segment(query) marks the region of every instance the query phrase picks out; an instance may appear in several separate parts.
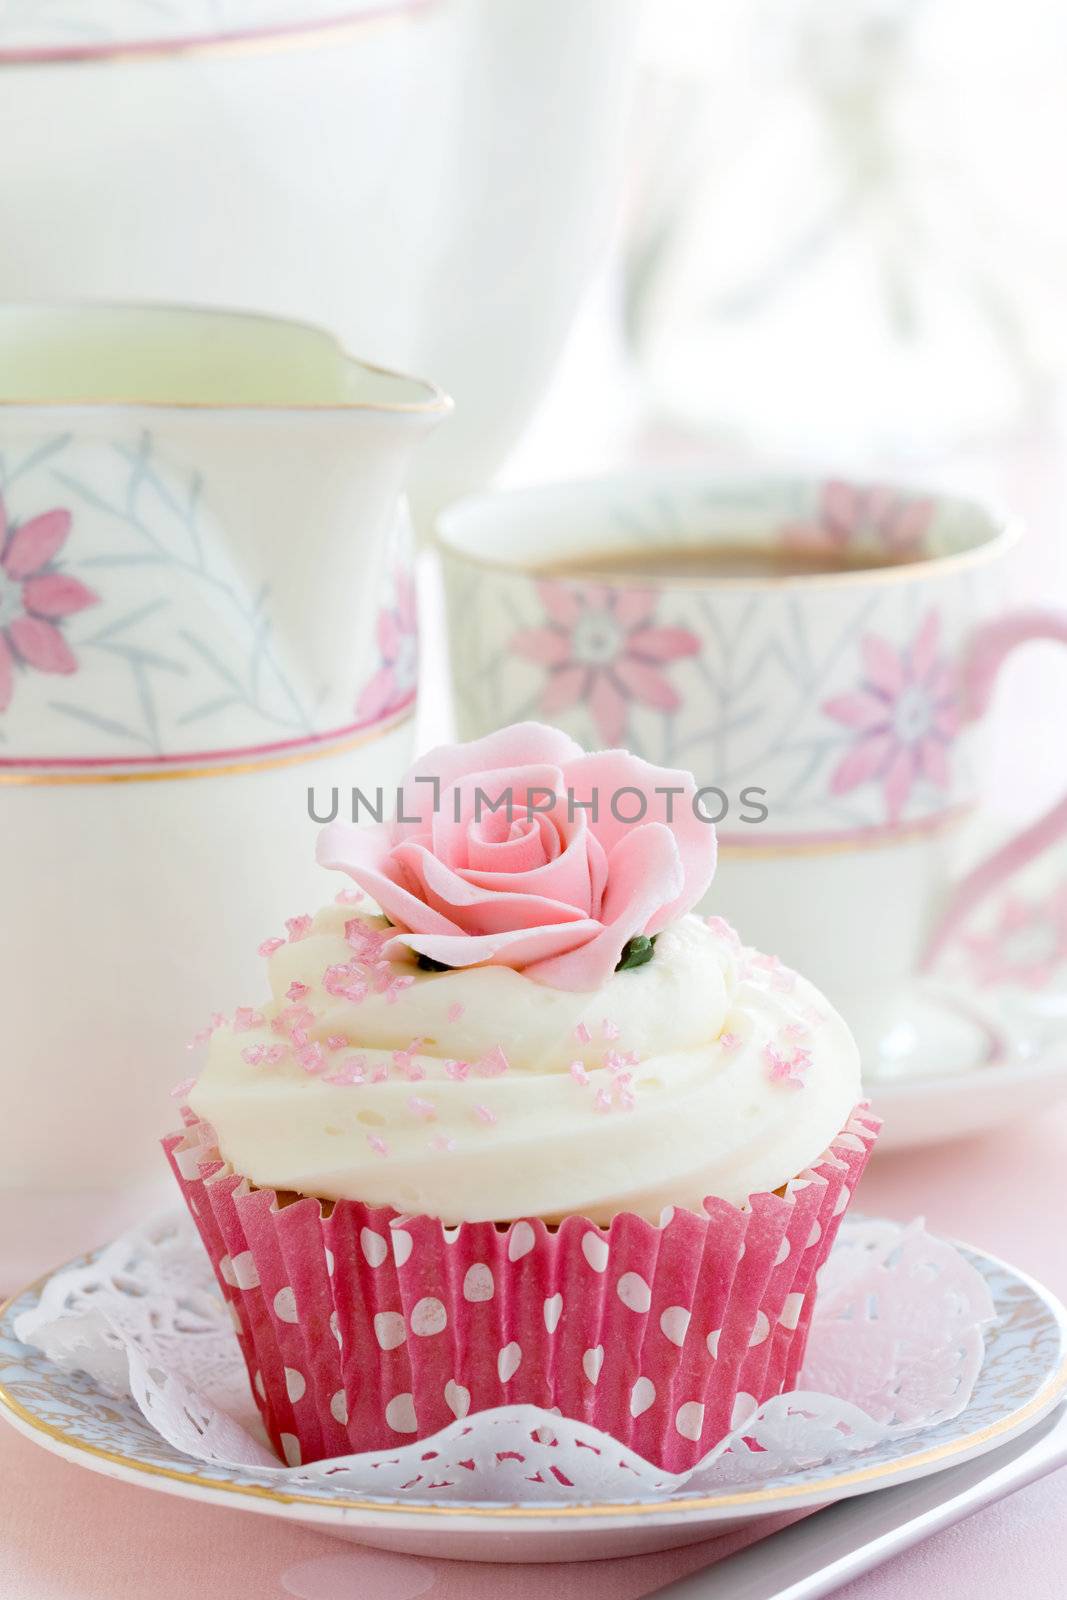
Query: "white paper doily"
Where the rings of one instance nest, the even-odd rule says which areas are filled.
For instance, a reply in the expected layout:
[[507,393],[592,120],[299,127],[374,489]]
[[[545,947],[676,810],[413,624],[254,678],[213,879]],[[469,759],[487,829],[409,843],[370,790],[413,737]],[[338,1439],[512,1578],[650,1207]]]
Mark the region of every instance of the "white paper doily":
[[669,1475],[591,1427],[530,1406],[498,1408],[452,1424],[431,1438],[397,1448],[290,1468],[280,1465],[263,1439],[234,1332],[194,1228],[184,1215],[167,1217],[118,1239],[90,1264],[67,1269],[48,1281],[37,1305],[17,1318],[16,1334],[66,1371],[84,1371],[110,1395],[131,1395],[149,1423],[169,1445],[199,1462],[269,1472],[281,1492],[328,1480],[332,1488],[366,1496],[462,1503],[632,1501],[752,1487],[787,1470],[825,1464],[956,1417],[967,1407],[983,1358],[983,1327],[994,1314],[986,1280],[950,1244],[927,1235],[921,1223],[847,1222],[823,1271],[800,1391],[772,1399],[740,1419],[737,1429],[689,1473]]

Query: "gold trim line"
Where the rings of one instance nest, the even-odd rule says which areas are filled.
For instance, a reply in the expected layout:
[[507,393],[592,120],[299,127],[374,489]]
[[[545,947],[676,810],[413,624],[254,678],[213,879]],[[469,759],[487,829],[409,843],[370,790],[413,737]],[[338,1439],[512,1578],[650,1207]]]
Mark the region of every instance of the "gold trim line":
[[394,718],[384,720],[348,738],[336,742],[310,746],[275,756],[245,761],[116,772],[0,772],[0,785],[33,786],[65,786],[145,782],[241,775],[284,768],[347,753],[387,734],[413,718],[414,710],[409,708]]

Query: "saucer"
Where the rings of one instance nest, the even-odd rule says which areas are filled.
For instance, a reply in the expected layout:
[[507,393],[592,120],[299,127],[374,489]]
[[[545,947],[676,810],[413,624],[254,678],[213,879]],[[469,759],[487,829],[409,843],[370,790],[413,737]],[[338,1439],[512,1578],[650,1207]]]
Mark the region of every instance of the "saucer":
[[955,935],[938,962],[936,975],[915,984],[897,1023],[884,1040],[881,1055],[865,1062],[864,1078],[884,1125],[878,1148],[882,1152],[970,1136],[1037,1113],[1067,1095],[1067,848],[1048,850],[981,905]]
[[11,1423],[34,1442],[70,1461],[122,1481],[209,1504],[226,1505],[311,1526],[368,1545],[416,1555],[487,1561],[572,1561],[645,1553],[690,1544],[739,1528],[771,1522],[782,1515],[923,1477],[979,1456],[1034,1427],[1055,1405],[1067,1386],[1067,1312],[1046,1289],[1006,1264],[967,1246],[956,1246],[987,1282],[997,1316],[986,1332],[985,1357],[969,1402],[960,1415],[907,1438],[897,1437],[863,1449],[836,1463],[790,1469],[766,1478],[758,1487],[695,1497],[684,1494],[663,1500],[524,1504],[356,1498],[332,1485],[329,1476],[306,1481],[303,1493],[280,1489],[268,1471],[197,1462],[163,1442],[131,1399],[115,1399],[84,1374],[67,1374],[14,1336],[14,1318],[36,1304],[48,1279],[39,1280],[0,1308],[0,1406]]

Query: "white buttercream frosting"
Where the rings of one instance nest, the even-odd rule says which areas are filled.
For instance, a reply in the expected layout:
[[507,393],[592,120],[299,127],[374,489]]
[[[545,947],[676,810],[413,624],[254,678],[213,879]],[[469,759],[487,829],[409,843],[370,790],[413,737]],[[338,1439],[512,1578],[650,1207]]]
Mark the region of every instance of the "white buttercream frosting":
[[[456,1222],[581,1215],[601,1223],[626,1210],[656,1221],[667,1205],[698,1209],[707,1195],[741,1204],[751,1193],[777,1188],[818,1159],[861,1095],[858,1052],[842,1020],[807,981],[737,945],[727,929],[688,915],[661,933],[647,965],[617,973],[594,994],[555,990],[504,967],[428,973],[405,961],[354,964],[345,926],[358,941],[386,927],[383,919],[333,905],[317,914],[307,935],[282,945],[269,957],[270,1002],[216,1029],[189,1104],[216,1129],[221,1151],[234,1168],[256,1184],[328,1199],[347,1197]],[[349,997],[327,991],[347,984],[345,968],[356,971]]]

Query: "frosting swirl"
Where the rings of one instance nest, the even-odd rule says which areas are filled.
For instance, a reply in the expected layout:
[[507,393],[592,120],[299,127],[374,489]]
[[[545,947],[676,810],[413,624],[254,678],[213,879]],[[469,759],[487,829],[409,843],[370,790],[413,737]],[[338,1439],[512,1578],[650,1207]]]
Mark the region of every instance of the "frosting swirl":
[[213,1034],[203,1073],[188,1098],[193,1111],[213,1124],[225,1159],[255,1184],[331,1199],[346,1197],[455,1222],[583,1215],[600,1224],[627,1210],[656,1221],[669,1204],[698,1210],[707,1195],[741,1204],[750,1193],[776,1188],[817,1160],[860,1096],[858,1054],[846,1026],[808,982],[741,946],[727,926],[686,915],[659,934],[653,962],[614,974],[592,993],[552,989],[506,966],[436,972],[419,970],[411,956],[385,959],[386,920],[332,905],[273,952],[268,963],[272,999],[258,1011],[243,1009]]

